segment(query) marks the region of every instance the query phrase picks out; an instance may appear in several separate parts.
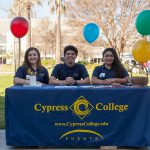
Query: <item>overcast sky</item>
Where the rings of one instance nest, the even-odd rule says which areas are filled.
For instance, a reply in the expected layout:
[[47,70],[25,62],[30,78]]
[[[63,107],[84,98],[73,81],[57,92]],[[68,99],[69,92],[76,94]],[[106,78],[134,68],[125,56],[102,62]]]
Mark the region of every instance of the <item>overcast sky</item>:
[[[46,1],[45,3],[44,1],[43,6],[38,6],[34,8],[36,15],[36,17],[49,17],[50,16],[49,7],[49,6]],[[13,1],[14,0],[0,0],[0,18],[7,18],[8,14],[8,11],[7,11],[10,7]]]

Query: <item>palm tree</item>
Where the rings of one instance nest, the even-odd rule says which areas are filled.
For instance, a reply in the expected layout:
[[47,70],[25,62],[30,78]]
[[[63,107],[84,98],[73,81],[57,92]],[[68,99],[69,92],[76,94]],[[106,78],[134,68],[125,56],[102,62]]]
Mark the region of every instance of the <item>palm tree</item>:
[[36,5],[42,5],[42,2],[45,0],[14,0],[11,8],[9,11],[10,11],[11,16],[22,16],[27,17],[29,24],[29,31],[27,35],[27,47],[30,47],[31,45],[31,16],[33,16],[33,13],[32,8]]
[[61,62],[61,28],[60,24],[61,18],[61,12],[65,11],[65,0],[49,0],[50,7],[52,12],[55,12],[57,15],[56,31],[56,51],[55,55],[56,63],[57,64]]
[[44,0],[24,0],[24,1],[26,8],[27,16],[30,28],[29,26],[29,30],[27,38],[28,38],[27,43],[27,47],[31,47],[31,17],[32,7],[35,5],[42,5],[42,1]]
[[[27,47],[30,47],[31,45],[31,19],[30,19],[33,14],[32,8],[33,6],[39,4],[37,5],[41,5],[43,0],[13,0],[13,2],[11,8],[9,10],[10,16],[13,17],[21,16],[26,17],[28,18],[29,26],[29,31],[27,35]],[[21,52],[20,48],[19,49],[18,56],[19,56],[18,59],[18,67],[20,64],[20,59],[21,61],[20,54],[21,53],[20,50]],[[19,41],[19,47],[20,47],[21,42],[20,44],[20,38]]]

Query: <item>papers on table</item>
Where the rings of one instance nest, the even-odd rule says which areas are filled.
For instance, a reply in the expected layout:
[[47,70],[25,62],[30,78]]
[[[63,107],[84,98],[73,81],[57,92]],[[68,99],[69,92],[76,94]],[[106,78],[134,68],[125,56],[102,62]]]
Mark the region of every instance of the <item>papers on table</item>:
[[[132,86],[128,87],[130,86],[125,86],[123,85],[119,86],[105,85],[82,85],[74,86],[60,85],[54,85],[53,88],[62,89],[73,88],[71,89],[76,88],[132,88],[136,86]],[[23,87],[42,87],[42,84],[37,84],[35,85],[23,85]],[[51,87],[53,86],[46,85],[46,87]]]
[[102,85],[97,86],[91,85],[84,85],[72,86],[61,85],[57,86],[54,86],[54,88],[60,88],[58,89],[69,88],[106,88],[111,87],[113,86],[107,85],[108,86]]
[[77,86],[68,86],[64,85],[60,85],[58,86],[54,86],[54,88],[63,88],[61,89],[66,88],[77,88]]
[[94,86],[90,85],[85,86],[87,85],[82,85],[78,87],[85,88],[94,88]]
[[94,87],[95,88],[110,88],[114,86],[109,85],[99,85]]
[[35,85],[23,85],[23,87],[42,87],[42,84],[39,83]]

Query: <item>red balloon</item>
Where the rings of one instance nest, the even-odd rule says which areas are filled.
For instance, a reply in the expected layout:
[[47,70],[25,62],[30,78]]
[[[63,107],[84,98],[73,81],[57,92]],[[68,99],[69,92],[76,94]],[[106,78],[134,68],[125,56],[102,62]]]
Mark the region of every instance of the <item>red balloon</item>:
[[11,21],[10,28],[13,35],[18,38],[23,38],[21,37],[25,36],[28,31],[29,26],[28,22],[25,18],[21,17],[17,17],[15,18]]

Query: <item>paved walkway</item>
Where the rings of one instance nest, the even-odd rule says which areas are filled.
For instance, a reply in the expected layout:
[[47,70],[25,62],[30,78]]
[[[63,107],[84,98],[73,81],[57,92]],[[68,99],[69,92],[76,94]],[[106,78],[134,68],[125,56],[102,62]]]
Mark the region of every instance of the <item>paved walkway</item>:
[[0,71],[0,74],[12,74],[13,76],[14,72],[10,71],[4,72],[5,71]]
[[[82,148],[84,149],[76,148],[78,149],[70,148],[58,148],[60,149],[56,148],[51,148],[53,147],[47,148],[40,148],[32,147],[34,148],[29,147],[31,148],[25,147],[16,147],[6,146],[5,135],[5,131],[4,130],[0,130],[0,150],[33,150],[37,149],[38,150],[40,149],[45,150],[49,150],[47,149],[51,150],[55,149],[53,150],[86,150],[90,148]],[[121,148],[117,150],[150,150],[150,147],[149,149],[147,148],[125,148],[127,149],[123,148]],[[92,150],[99,150],[101,149],[96,149],[92,148],[94,149],[89,149]]]

